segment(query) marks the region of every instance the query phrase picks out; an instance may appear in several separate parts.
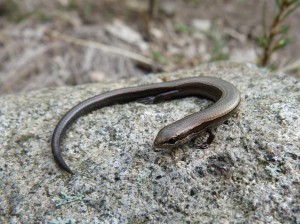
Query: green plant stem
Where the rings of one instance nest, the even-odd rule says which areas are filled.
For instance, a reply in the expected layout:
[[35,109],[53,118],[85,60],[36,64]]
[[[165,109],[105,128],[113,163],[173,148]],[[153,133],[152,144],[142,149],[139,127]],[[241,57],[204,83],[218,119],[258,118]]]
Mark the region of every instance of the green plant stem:
[[279,27],[281,22],[282,22],[282,16],[285,10],[289,5],[288,4],[284,4],[284,0],[279,6],[278,14],[275,17],[271,25],[270,30],[267,37],[267,42],[266,46],[264,46],[262,57],[259,64],[262,66],[266,66],[268,63],[270,56],[272,52],[272,43],[274,39],[274,38],[278,32]]
[[271,23],[270,28],[266,31],[265,19],[263,22],[264,31],[261,39],[262,53],[259,58],[258,65],[263,66],[267,66],[269,62],[271,56],[273,52],[281,48],[282,48],[288,44],[289,40],[287,33],[289,27],[282,25],[283,22],[287,17],[289,15],[298,8],[300,7],[300,0],[276,0],[276,4],[278,9],[276,14]]

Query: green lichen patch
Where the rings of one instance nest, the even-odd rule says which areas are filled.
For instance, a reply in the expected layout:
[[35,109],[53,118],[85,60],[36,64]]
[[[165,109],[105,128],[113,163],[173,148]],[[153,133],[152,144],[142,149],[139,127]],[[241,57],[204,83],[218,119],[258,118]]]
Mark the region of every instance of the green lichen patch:
[[57,197],[52,200],[55,203],[56,207],[59,207],[65,204],[66,204],[76,201],[81,201],[84,197],[85,196],[79,193],[77,194],[68,194],[64,192],[61,192],[60,194],[60,198]]

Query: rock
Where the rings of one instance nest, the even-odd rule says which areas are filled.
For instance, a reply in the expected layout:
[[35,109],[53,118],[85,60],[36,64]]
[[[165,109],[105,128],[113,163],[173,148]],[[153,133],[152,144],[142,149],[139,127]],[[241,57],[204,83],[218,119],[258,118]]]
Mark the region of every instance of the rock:
[[61,6],[66,7],[70,5],[70,1],[68,0],[58,0],[58,2]]
[[257,62],[257,55],[254,48],[245,48],[243,49],[235,49],[231,52],[230,56],[230,60],[232,61],[241,62],[246,62],[255,63],[256,60]]
[[88,75],[91,81],[94,82],[102,82],[106,80],[108,76],[104,73],[101,71],[91,71]]
[[177,5],[173,3],[175,2],[167,2],[163,1],[161,2],[157,2],[160,3],[159,6],[160,11],[166,15],[169,16],[173,16],[175,15],[177,11],[176,6]]
[[200,31],[204,32],[208,32],[211,28],[211,21],[209,20],[203,20],[197,19],[193,19],[191,23],[192,27]]
[[164,34],[161,30],[154,27],[152,28],[150,28],[151,35],[152,35],[157,39],[161,39],[162,38]]
[[[294,223],[299,222],[300,147],[299,140],[300,127],[299,80],[282,74],[273,74],[249,64],[228,63],[223,63],[203,65],[192,70],[146,76],[139,79],[122,80],[118,82],[44,89],[23,94],[2,96],[0,102],[0,223],[135,223],[139,222],[156,223],[184,223],[188,222],[217,223]],[[72,176],[61,170],[54,162],[50,146],[51,135],[55,126],[64,113],[79,102],[101,92],[128,86],[159,82],[166,79],[177,79],[197,75],[217,76],[232,82],[242,92],[242,101],[237,114],[218,128],[216,140],[205,150],[197,148],[195,144],[189,143],[173,151],[154,152],[152,143],[159,129],[175,120],[209,106],[209,100],[194,98],[188,98],[159,104],[147,105],[136,102],[103,108],[80,118],[70,127],[62,146],[62,154],[67,163],[76,173]],[[203,136],[195,142],[200,142],[207,138]]]
[[119,20],[116,20],[112,23],[114,24],[108,24],[104,29],[112,35],[120,39],[121,40],[131,44],[137,45],[142,51],[146,51],[148,49],[148,45],[143,39],[140,33],[131,28]]

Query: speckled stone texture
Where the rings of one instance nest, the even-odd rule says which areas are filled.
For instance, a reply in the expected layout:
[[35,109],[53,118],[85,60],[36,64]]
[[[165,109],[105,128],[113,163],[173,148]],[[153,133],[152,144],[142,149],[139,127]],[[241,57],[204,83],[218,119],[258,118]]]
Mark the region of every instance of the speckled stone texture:
[[[192,70],[146,76],[140,79],[123,80],[117,83],[112,83],[45,89],[24,94],[4,96],[0,98],[0,223],[161,223],[285,223],[300,223],[300,81],[283,74],[273,74],[249,64],[225,63],[203,65]],[[152,144],[155,137],[160,128],[186,115],[207,107],[211,102],[205,99],[191,98],[176,100],[160,104],[148,105],[136,102],[104,108],[82,117],[70,127],[62,145],[63,156],[69,166],[77,173],[73,176],[61,170],[53,160],[50,145],[50,138],[55,126],[63,114],[74,105],[87,98],[111,89],[183,78],[197,75],[218,76],[235,84],[242,94],[242,102],[237,114],[218,128],[216,141],[207,149],[199,149],[196,144],[205,140],[207,136],[202,137],[173,151],[154,152]]]

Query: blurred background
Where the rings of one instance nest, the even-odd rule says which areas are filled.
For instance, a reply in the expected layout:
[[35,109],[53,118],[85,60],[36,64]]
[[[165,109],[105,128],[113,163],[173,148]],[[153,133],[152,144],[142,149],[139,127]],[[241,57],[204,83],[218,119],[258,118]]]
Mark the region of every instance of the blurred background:
[[257,1],[235,0],[131,0],[26,0],[22,1],[14,0],[0,0],[0,95],[8,94],[55,86],[73,85],[117,80],[121,78],[145,75],[154,72],[172,71],[193,67],[204,63],[225,60],[244,62],[250,62],[274,71],[281,72],[300,77],[300,34],[299,23],[300,19],[299,0],[263,0]]

